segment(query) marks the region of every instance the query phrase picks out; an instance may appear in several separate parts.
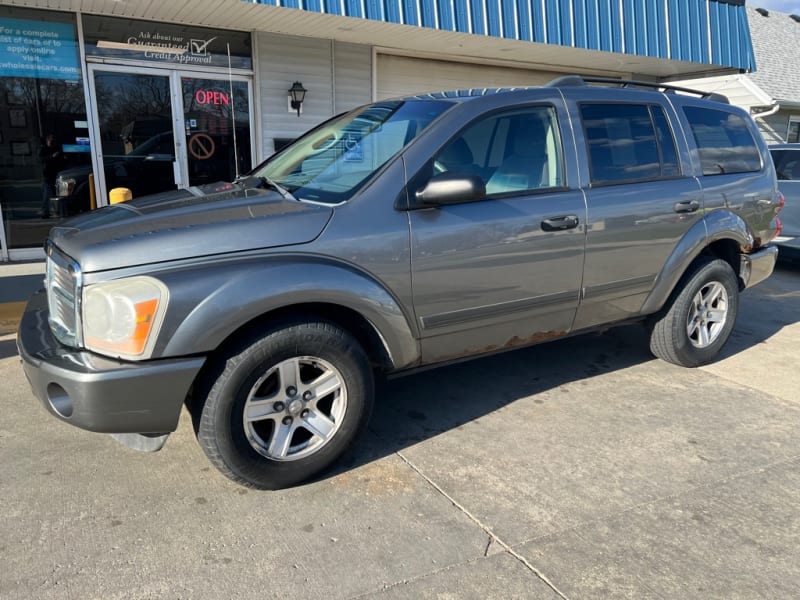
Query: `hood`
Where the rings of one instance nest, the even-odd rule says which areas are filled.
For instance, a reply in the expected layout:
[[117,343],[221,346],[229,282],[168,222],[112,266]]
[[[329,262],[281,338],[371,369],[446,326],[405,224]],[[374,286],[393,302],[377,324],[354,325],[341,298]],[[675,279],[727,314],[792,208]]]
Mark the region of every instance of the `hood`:
[[57,175],[58,177],[69,178],[73,178],[79,181],[82,180],[87,179],[90,173],[92,173],[92,165],[78,165],[59,171]]
[[306,243],[312,241],[320,234],[332,215],[333,208],[285,199],[272,190],[249,188],[238,184],[221,183],[158,194],[102,208],[65,221],[51,230],[50,240],[67,254],[79,262],[84,273],[218,254]]

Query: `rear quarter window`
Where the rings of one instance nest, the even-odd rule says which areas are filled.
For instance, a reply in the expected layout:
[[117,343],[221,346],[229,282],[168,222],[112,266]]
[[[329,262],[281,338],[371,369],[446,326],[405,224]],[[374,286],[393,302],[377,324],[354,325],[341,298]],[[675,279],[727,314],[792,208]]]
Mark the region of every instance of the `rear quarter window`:
[[682,109],[688,121],[697,147],[703,175],[713,175],[759,171],[762,166],[761,157],[758,147],[745,119],[738,115],[727,111],[702,107],[688,106]]

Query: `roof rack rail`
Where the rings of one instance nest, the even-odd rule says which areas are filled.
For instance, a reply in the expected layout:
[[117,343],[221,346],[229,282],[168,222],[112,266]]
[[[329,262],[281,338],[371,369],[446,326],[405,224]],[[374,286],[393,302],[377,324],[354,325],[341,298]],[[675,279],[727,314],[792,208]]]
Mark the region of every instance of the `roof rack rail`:
[[656,89],[664,93],[671,93],[680,92],[695,95],[708,100],[729,104],[729,99],[725,95],[714,92],[709,92],[676,86],[664,83],[597,77],[588,77],[573,75],[557,78],[547,83],[546,87],[570,87],[583,86],[589,83],[597,83],[607,85],[616,85],[623,88],[632,87],[640,87]]

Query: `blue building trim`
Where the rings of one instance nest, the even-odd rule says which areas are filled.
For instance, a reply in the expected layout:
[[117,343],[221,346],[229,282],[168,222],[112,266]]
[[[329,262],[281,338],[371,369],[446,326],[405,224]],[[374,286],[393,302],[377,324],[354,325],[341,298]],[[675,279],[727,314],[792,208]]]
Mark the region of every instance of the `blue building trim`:
[[377,21],[485,36],[559,45],[592,50],[619,52],[650,57],[705,63],[751,71],[756,69],[744,0],[363,0],[241,0],[246,2]]

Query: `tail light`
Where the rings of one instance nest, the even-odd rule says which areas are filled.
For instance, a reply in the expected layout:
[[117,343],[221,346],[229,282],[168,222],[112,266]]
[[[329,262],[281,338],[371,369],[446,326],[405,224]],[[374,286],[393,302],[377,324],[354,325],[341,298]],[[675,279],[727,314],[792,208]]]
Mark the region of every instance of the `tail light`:
[[774,218],[771,224],[775,230],[773,234],[767,236],[767,239],[762,240],[762,244],[765,244],[780,236],[783,226],[778,214],[785,206],[785,196],[778,190],[778,201],[777,206],[775,209]]

